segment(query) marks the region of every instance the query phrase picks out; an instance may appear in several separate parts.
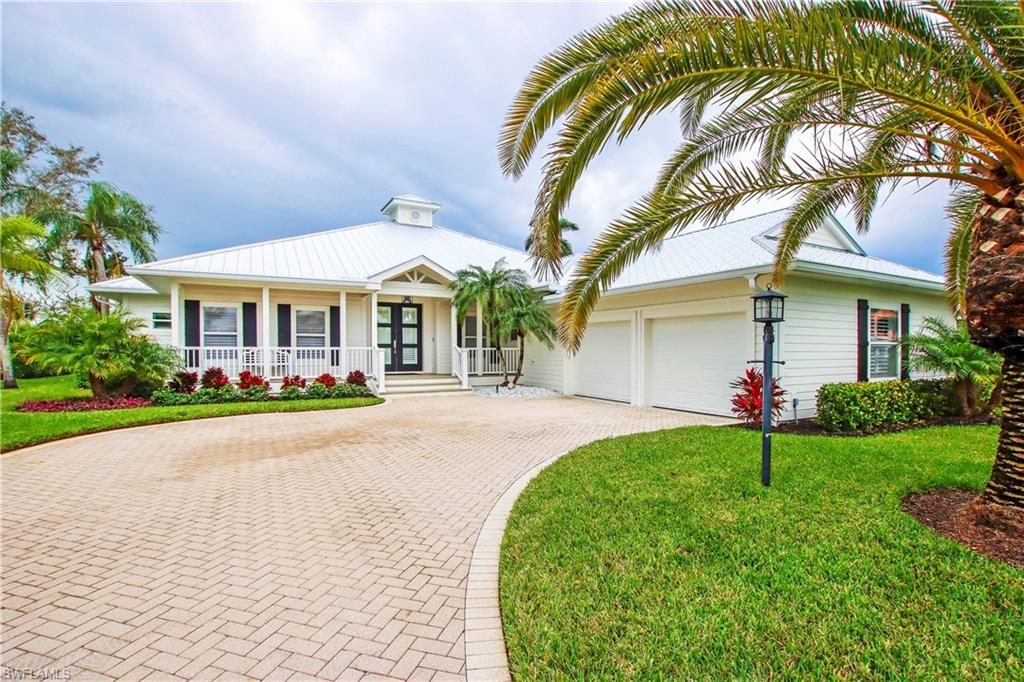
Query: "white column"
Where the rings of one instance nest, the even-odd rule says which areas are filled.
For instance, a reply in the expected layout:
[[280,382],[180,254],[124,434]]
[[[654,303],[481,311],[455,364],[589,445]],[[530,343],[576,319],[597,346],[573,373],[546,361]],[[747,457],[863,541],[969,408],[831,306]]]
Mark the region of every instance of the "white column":
[[171,346],[178,347],[183,346],[181,315],[180,284],[176,282],[171,284],[170,293],[170,305],[171,327],[170,334]]
[[[367,345],[371,348],[371,357],[377,358],[379,354],[377,347],[376,322],[378,299],[378,293],[374,290],[369,297],[369,307],[367,319],[368,323],[367,337],[368,341]],[[380,367],[378,372],[382,377],[386,371],[384,367]],[[377,377],[379,387],[381,383],[381,377]]]
[[340,328],[339,337],[339,362],[341,378],[343,380],[348,374],[347,363],[347,295],[345,291],[339,292],[339,324]]
[[638,406],[646,406],[646,320],[642,311],[638,310],[634,312],[632,323],[631,345],[633,346],[631,354],[632,395],[631,404]]
[[263,375],[265,379],[269,380],[271,372],[271,322],[270,299],[270,291],[269,287],[262,287],[262,303],[261,307],[262,327],[261,331],[263,352]]
[[484,321],[481,314],[481,308],[478,302],[476,305],[476,316],[477,324],[476,337],[477,359],[477,363],[476,367],[477,371],[477,375],[481,375],[483,367],[483,347],[484,325]]
[[458,328],[457,311],[455,305],[450,303],[450,331],[451,347],[450,351],[451,357],[451,374],[457,376],[458,365],[459,359],[458,354],[454,349],[458,347]]

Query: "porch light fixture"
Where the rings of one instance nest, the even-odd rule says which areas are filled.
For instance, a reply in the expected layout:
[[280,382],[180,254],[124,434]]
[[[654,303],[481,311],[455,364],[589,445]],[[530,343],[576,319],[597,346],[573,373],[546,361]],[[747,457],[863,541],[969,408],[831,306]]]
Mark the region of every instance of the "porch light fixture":
[[402,300],[402,304],[407,305],[413,304],[412,303],[412,298],[409,296],[404,296]]
[[784,321],[784,302],[786,295],[772,290],[770,286],[766,290],[753,295],[753,318],[755,323],[763,323],[763,358],[760,362],[763,366],[762,419],[762,459],[761,476],[762,486],[770,486],[773,377],[774,362],[773,351],[775,338],[774,331],[774,324]]

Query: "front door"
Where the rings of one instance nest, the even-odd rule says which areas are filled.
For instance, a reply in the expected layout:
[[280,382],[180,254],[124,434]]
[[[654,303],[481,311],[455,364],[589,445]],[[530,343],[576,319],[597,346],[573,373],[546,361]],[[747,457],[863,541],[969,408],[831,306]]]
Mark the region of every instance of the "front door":
[[385,351],[385,370],[393,372],[422,371],[422,305],[401,303],[379,303],[377,309],[377,346]]

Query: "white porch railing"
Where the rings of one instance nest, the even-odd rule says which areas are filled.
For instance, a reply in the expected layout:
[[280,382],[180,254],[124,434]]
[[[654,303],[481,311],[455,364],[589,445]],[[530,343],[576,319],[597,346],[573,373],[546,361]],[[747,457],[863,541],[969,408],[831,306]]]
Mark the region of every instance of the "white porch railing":
[[360,370],[367,376],[378,380],[378,386],[383,383],[383,350],[367,347],[349,347],[344,350],[344,363],[342,357],[343,349],[339,347],[316,348],[296,347],[200,347],[175,347],[185,370],[200,373],[218,366],[230,377],[236,378],[241,371],[249,371],[271,380],[279,380],[286,376],[299,375],[305,378],[314,378],[326,372],[342,379],[351,371]]
[[452,350],[452,372],[460,381],[461,386],[464,388],[469,388],[469,379],[468,362],[466,350],[453,345]]
[[[480,375],[495,374],[500,374],[504,371],[515,374],[518,363],[518,348],[504,348],[500,350],[491,347],[479,349],[470,347],[458,349],[464,354],[466,371],[470,374]],[[501,363],[504,358],[504,369]]]

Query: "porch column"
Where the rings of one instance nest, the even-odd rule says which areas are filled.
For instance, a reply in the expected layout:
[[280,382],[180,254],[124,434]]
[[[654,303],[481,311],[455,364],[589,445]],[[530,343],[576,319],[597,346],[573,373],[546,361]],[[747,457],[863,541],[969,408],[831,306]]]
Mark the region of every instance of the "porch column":
[[477,322],[476,337],[477,358],[476,369],[476,375],[482,375],[483,363],[483,347],[484,321],[481,312],[481,307],[478,302],[476,305],[476,320]]
[[271,368],[271,322],[270,299],[270,289],[266,286],[262,288],[262,304],[261,308],[262,314],[262,337],[263,357],[263,375],[266,380],[270,380]]
[[343,289],[339,294],[339,324],[340,328],[339,337],[339,364],[340,374],[343,379],[348,374],[347,363],[347,294]]
[[457,311],[455,305],[450,304],[450,329],[451,347],[450,351],[451,359],[451,375],[457,375],[457,364],[459,360],[458,353],[454,350],[459,347],[458,338],[458,330]]
[[[367,337],[368,341],[367,346],[371,349],[370,353],[371,359],[371,368],[377,369],[377,363],[378,353],[376,337],[376,322],[378,299],[378,294],[376,290],[370,293],[369,302],[369,308],[367,318],[368,329],[367,330]],[[382,365],[379,369],[379,374],[384,375],[386,370]],[[376,377],[378,387],[381,385],[380,376]]]
[[182,338],[181,312],[180,293],[181,285],[175,281],[171,286],[170,291],[170,321],[171,327],[170,331],[171,347],[178,347],[183,345]]

